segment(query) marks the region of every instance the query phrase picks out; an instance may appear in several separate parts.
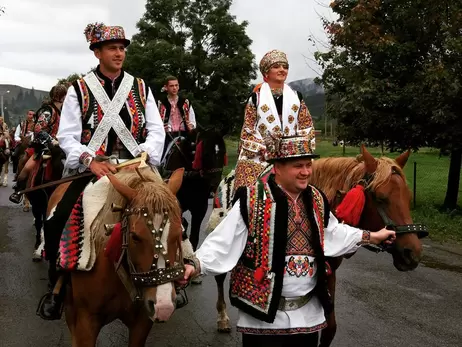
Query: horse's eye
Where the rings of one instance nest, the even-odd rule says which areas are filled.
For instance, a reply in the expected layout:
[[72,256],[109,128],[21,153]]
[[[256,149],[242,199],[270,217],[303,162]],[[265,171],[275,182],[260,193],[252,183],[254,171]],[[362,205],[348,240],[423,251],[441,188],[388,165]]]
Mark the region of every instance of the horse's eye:
[[131,237],[134,242],[141,242],[141,238],[135,233],[134,232],[130,232]]

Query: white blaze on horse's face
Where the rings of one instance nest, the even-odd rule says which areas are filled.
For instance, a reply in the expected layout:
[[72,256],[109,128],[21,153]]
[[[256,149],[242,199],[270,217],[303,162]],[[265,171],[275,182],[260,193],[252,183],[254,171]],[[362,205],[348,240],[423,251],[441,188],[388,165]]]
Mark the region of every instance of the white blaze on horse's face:
[[217,143],[215,146],[215,151],[218,156],[219,151],[219,147]]
[[[150,319],[156,322],[160,322],[167,321],[172,315],[175,309],[176,294],[174,284],[172,281],[155,287],[149,287],[144,290],[144,302]],[[168,252],[168,241],[167,243],[170,227],[170,223],[167,223],[162,234],[161,242],[165,250]],[[154,218],[153,224],[155,229],[158,230],[162,224],[163,218],[163,214],[157,214]],[[165,258],[163,256],[159,256],[157,264],[157,269],[161,269],[166,268]]]

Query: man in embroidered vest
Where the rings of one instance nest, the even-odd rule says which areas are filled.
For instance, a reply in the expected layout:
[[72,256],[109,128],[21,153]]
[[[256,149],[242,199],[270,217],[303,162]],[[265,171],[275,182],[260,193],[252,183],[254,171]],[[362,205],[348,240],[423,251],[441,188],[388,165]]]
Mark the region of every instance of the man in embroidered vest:
[[[151,166],[159,166],[165,138],[165,131],[153,96],[150,90],[142,79],[133,77],[121,68],[125,59],[126,47],[131,43],[125,36],[123,28],[119,26],[106,26],[101,23],[87,25],[84,33],[92,51],[99,61],[97,68],[81,79],[74,82],[69,89],[64,102],[57,136],[60,146],[66,154],[65,174],[69,174],[89,170],[98,178],[116,172],[115,166],[107,161],[108,156],[117,157],[120,162],[134,158],[143,152],[148,153],[148,161]],[[82,218],[80,211],[82,204],[82,193],[87,185],[95,177],[85,177],[72,182],[51,218],[45,223],[45,250],[49,265],[49,280],[52,288],[57,279],[56,264],[61,235],[65,227]],[[40,308],[42,319],[59,319],[62,296],[48,295]],[[75,271],[66,267],[67,271]]]
[[371,243],[392,242],[396,233],[385,229],[375,232],[365,231],[340,223],[330,211],[327,199],[322,192],[307,183],[312,170],[312,158],[318,157],[311,150],[311,138],[307,136],[278,137],[268,136],[265,145],[265,160],[274,164],[274,173],[265,181],[259,180],[253,186],[240,188],[236,193],[234,205],[226,217],[206,239],[186,266],[185,280],[198,275],[218,275],[232,270],[230,285],[230,302],[239,309],[238,330],[243,333],[243,346],[302,347],[318,347],[318,332],[326,326],[325,316],[329,314],[331,303],[326,284],[327,271],[325,257],[335,257],[356,251],[363,244]]
[[21,149],[22,148],[30,143],[33,139],[33,135],[35,123],[34,116],[35,118],[35,111],[29,110],[26,115],[26,119],[21,122],[17,127],[14,135],[15,145],[15,150],[13,154],[13,171],[16,175],[15,180],[16,182],[17,174],[17,169],[19,162],[19,157]]
[[41,153],[35,153],[35,148],[43,148],[44,144],[49,144],[55,147],[59,146],[56,138],[59,124],[62,105],[67,92],[67,87],[61,84],[59,85],[53,86],[49,93],[50,99],[44,102],[36,113],[36,121],[34,129],[34,140],[30,147],[25,152],[25,164],[17,178],[17,182],[14,188],[15,192],[8,198],[15,203],[19,203],[22,198],[18,192],[26,188],[26,184],[29,176],[39,162],[40,156]]
[[164,150],[165,150],[172,139],[178,136],[182,136],[186,137],[192,130],[196,128],[196,122],[195,113],[190,101],[179,96],[179,83],[177,78],[173,76],[168,76],[163,88],[167,93],[166,97],[158,101],[158,106],[160,115],[163,121],[165,130],[167,134]]
[[256,86],[246,106],[243,125],[238,150],[238,159],[235,172],[235,190],[242,186],[252,186],[267,165],[265,158],[265,138],[270,134],[282,133],[284,136],[305,135],[310,137],[313,150],[315,146],[315,135],[312,118],[300,92],[295,91],[285,83],[288,74],[289,66],[286,54],[278,50],[272,50],[264,55],[259,66],[264,82]]

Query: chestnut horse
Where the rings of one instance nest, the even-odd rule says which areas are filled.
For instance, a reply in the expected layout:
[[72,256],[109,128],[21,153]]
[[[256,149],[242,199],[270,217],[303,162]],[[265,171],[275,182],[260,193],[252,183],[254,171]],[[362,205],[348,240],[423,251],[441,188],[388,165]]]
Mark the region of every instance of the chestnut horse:
[[[422,247],[419,237],[426,236],[426,231],[419,231],[421,226],[413,224],[410,212],[410,205],[411,195],[407,185],[403,169],[408,159],[410,152],[404,153],[394,160],[384,157],[376,159],[362,146],[362,158],[326,158],[313,161],[313,172],[310,178],[310,183],[325,193],[329,200],[331,209],[334,213],[337,206],[341,199],[338,199],[339,192],[345,192],[365,181],[366,201],[358,227],[367,230],[379,230],[386,226],[394,226],[397,230],[396,243],[386,250],[392,255],[395,268],[401,271],[409,271],[417,268],[422,256]],[[218,313],[217,326],[219,332],[230,332],[231,328],[224,298],[224,282],[226,274],[215,276],[218,289],[218,298],[216,306]],[[332,312],[327,321],[328,327],[322,331],[320,347],[329,347],[334,337],[336,330],[335,312]],[[328,287],[334,301],[335,298],[335,287],[336,277],[335,272],[340,265],[343,257],[328,259],[333,273],[328,278]],[[213,215],[215,226],[219,219],[224,217],[229,208],[231,199],[227,198],[217,210],[219,214]],[[229,191],[234,186],[225,180],[219,185],[224,191],[219,192],[220,197],[228,197]],[[227,178],[232,178],[232,173]]]
[[[119,318],[129,329],[129,347],[144,346],[148,335],[154,321],[167,321],[175,310],[176,291],[173,281],[185,275],[180,251],[181,235],[181,217],[179,205],[175,196],[181,185],[183,174],[183,169],[175,171],[166,185],[158,173],[147,167],[142,169],[127,170],[108,176],[111,183],[107,195],[106,202],[91,225],[92,237],[95,243],[96,259],[93,268],[88,272],[80,271],[71,272],[64,305],[67,324],[71,334],[73,347],[88,347],[95,346],[101,327]],[[113,223],[120,223],[118,235],[120,239],[117,258],[120,262],[120,268],[116,271],[116,265],[107,255],[105,248],[112,239],[108,235],[112,230]],[[48,207],[48,216],[61,199],[69,184],[63,184],[56,189],[50,199]],[[121,269],[127,275],[124,281],[119,275]],[[136,294],[129,293],[130,285]],[[177,264],[177,253],[181,256]]]

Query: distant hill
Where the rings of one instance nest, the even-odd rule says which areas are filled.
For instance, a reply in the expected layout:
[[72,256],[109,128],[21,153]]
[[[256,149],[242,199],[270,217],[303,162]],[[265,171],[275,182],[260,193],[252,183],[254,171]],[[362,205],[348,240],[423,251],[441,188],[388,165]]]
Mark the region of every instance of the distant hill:
[[29,109],[36,110],[39,108],[43,100],[48,96],[48,92],[45,91],[25,88],[15,85],[0,84],[0,95],[3,95],[5,119],[7,123],[10,127],[18,124],[22,120]]
[[308,78],[304,79],[298,80],[288,83],[292,88],[298,91],[302,94],[310,112],[313,118],[317,120],[322,119],[324,114],[325,96],[324,91],[322,87],[316,84],[312,78]]

